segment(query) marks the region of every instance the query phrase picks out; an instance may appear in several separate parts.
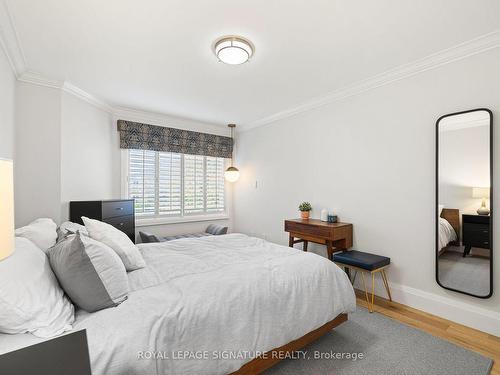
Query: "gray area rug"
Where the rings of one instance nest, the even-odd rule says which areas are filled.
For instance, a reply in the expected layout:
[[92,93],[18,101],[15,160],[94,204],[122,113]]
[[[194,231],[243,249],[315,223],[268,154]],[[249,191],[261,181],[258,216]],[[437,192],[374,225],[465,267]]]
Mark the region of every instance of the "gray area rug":
[[445,251],[439,258],[439,279],[442,285],[470,293],[475,295],[484,296],[490,292],[490,259],[481,257],[469,256],[463,258],[461,253],[453,251]]
[[[267,371],[266,375],[291,374],[325,374],[348,375],[361,374],[386,375],[390,374],[433,375],[485,375],[490,373],[493,361],[483,356],[401,323],[377,313],[369,314],[366,309],[358,307],[357,311],[349,316],[349,320],[304,349],[304,359],[299,352],[298,359],[286,359]],[[330,353],[363,353],[365,358],[353,360],[351,354],[351,359],[332,359]],[[317,355],[330,356],[324,359],[313,359]]]

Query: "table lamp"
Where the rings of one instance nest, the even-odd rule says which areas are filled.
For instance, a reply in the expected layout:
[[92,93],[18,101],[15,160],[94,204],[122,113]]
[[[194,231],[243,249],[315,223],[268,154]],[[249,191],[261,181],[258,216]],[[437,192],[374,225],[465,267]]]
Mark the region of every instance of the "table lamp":
[[13,164],[12,160],[0,159],[0,261],[13,253],[14,249],[14,203],[13,180]]
[[482,202],[481,207],[476,212],[480,215],[488,215],[490,214],[490,210],[486,206],[486,199],[490,197],[490,188],[488,187],[473,187],[472,190],[472,197],[475,198],[481,198]]

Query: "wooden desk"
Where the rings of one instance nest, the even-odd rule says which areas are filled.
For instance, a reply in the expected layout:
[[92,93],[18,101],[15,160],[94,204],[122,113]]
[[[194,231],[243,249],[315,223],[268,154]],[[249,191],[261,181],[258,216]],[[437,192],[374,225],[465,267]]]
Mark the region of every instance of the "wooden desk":
[[289,233],[289,246],[292,247],[296,243],[303,242],[303,250],[307,251],[308,242],[323,244],[327,246],[328,258],[331,259],[335,247],[336,250],[345,250],[352,247],[353,235],[353,226],[349,223],[331,223],[325,222],[315,219],[291,219],[284,222],[285,231]]

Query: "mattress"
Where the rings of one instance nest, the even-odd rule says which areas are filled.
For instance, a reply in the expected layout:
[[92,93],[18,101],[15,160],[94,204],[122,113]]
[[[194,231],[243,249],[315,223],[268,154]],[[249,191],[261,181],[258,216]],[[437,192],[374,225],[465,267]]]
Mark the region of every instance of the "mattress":
[[458,240],[457,239],[457,235],[453,227],[452,226],[446,219],[439,217],[439,234],[438,232],[439,249],[437,250],[440,250],[447,246],[450,242]]
[[[239,234],[181,239],[167,242],[138,245],[147,263],[146,268],[128,273],[131,290],[128,300],[118,306],[90,314],[83,311],[78,311],[74,330],[87,329],[93,375],[134,374],[226,374],[237,370],[257,355],[288,343],[323,325],[341,313],[348,313],[355,310],[355,298],[353,289],[345,273],[332,262],[320,256]],[[7,352],[41,340],[29,334],[19,335],[0,335],[0,352]]]

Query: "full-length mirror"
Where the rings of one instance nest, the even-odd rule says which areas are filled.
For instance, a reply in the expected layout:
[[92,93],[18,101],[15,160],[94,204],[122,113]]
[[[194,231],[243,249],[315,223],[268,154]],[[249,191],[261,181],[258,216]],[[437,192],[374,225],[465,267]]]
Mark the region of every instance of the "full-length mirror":
[[493,124],[491,111],[484,108],[442,116],[437,122],[436,134],[437,138],[437,160],[436,203],[437,207],[436,234],[436,280],[444,288],[486,299],[492,295],[493,248],[492,201],[493,145],[492,138]]

